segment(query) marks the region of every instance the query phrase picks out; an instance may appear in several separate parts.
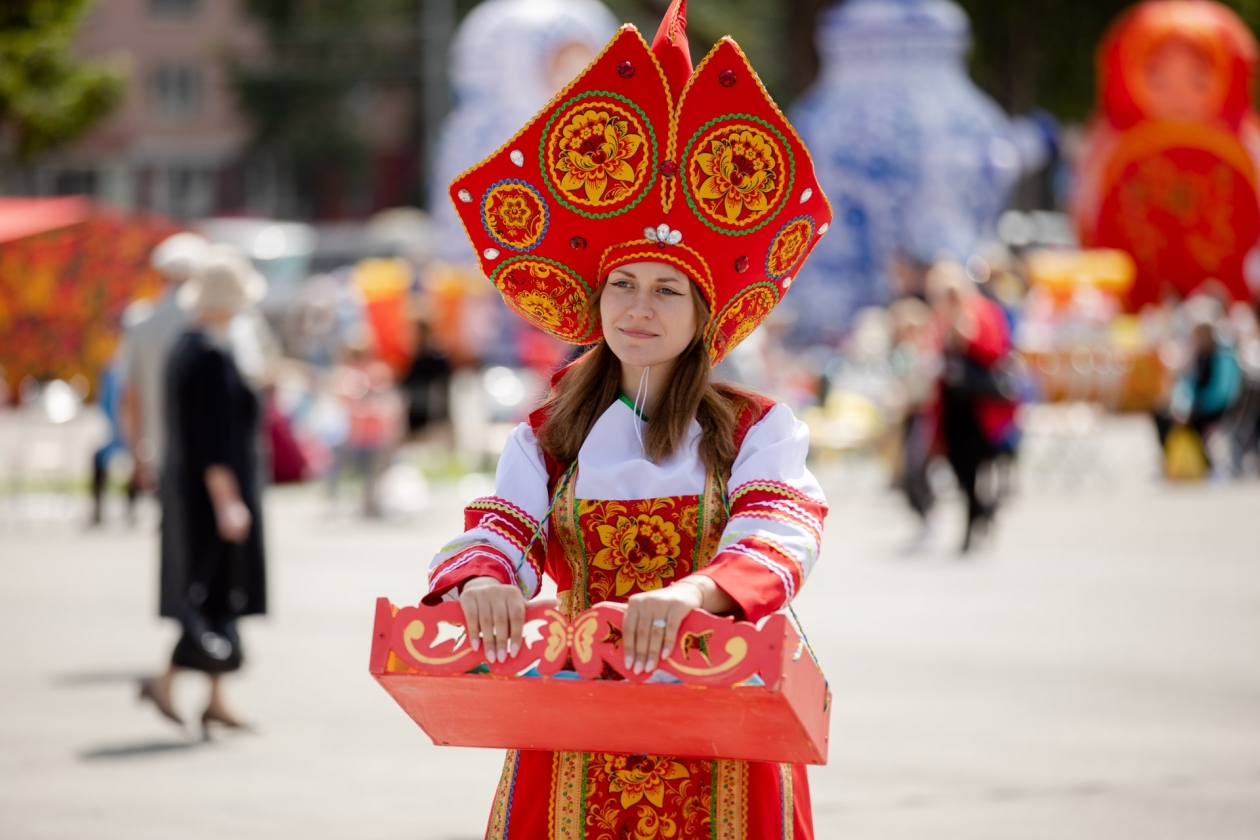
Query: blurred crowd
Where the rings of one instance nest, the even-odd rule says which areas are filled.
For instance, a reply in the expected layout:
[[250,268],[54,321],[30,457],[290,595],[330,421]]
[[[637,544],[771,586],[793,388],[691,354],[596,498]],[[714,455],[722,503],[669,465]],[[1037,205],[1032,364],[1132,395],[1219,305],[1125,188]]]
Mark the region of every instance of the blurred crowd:
[[1158,472],[1169,480],[1223,480],[1260,475],[1260,335],[1255,304],[1236,302],[1224,288],[1208,283],[1187,300],[1170,293],[1162,303],[1126,314],[1122,301],[1132,269],[1123,253],[1055,248],[1020,249],[991,245],[962,263],[949,254],[927,264],[904,255],[895,261],[896,299],[888,306],[861,310],[838,347],[794,345],[790,318],[773,319],[725,364],[731,377],[793,399],[811,426],[816,458],[843,457],[850,453],[876,453],[921,524],[910,545],[917,548],[932,533],[938,497],[956,487],[965,503],[964,553],[988,535],[1001,500],[1015,487],[1014,468],[1025,434],[1082,436],[1096,429],[1096,418],[1114,412],[1147,413],[1164,455]]
[[[765,391],[793,405],[810,424],[817,459],[877,456],[919,521],[912,548],[933,534],[938,497],[956,490],[964,503],[963,553],[985,539],[1012,480],[1024,431],[1046,431],[1046,406],[1090,406],[1094,411],[1148,412],[1165,455],[1162,472],[1175,481],[1260,474],[1260,334],[1256,310],[1208,284],[1188,300],[1169,299],[1131,315],[1122,311],[1125,265],[1113,253],[991,245],[962,263],[949,254],[927,263],[904,254],[893,261],[891,305],[861,310],[836,346],[802,343],[789,309],[775,315],[719,367],[718,375]],[[223,339],[243,380],[259,398],[259,461],[265,482],[322,481],[335,505],[352,483],[361,515],[377,519],[424,505],[428,478],[450,479],[490,469],[505,436],[541,397],[553,372],[577,351],[526,327],[508,312],[489,283],[473,271],[438,262],[370,258],[304,280],[282,308],[247,301],[225,326]],[[109,488],[121,490],[129,516],[139,494],[159,487],[170,420],[164,404],[170,352],[193,319],[180,291],[209,255],[229,247],[181,232],[156,247],[151,260],[168,285],[156,299],[138,300],[124,311],[116,354],[97,382],[24,382],[0,398],[68,417],[90,391],[108,422],[108,436],[92,457],[93,522],[103,520]]]

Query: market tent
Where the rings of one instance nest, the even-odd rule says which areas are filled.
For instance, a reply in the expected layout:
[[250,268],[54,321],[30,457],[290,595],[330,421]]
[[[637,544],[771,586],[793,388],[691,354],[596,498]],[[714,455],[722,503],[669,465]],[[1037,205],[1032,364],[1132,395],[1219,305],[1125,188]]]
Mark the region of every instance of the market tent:
[[92,214],[92,203],[82,195],[56,198],[0,198],[0,244],[22,239],[88,221]]
[[145,214],[125,214],[82,197],[0,198],[0,363],[11,386],[29,374],[37,379],[68,378],[81,373],[93,384],[114,351],[122,312],[133,299],[156,295],[162,281],[148,264],[153,246],[180,228],[168,219]]

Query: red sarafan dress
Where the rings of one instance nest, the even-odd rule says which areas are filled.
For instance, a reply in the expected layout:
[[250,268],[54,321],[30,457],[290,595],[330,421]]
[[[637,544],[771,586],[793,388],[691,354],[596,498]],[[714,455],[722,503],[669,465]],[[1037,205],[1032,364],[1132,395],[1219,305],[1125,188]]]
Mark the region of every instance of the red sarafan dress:
[[[752,399],[741,408],[737,434],[738,455],[727,477],[705,468],[697,455],[701,431],[694,420],[685,444],[669,458],[655,464],[642,453],[643,421],[625,399],[613,403],[595,424],[573,465],[556,464],[539,449],[534,433],[542,418],[537,414],[513,432],[498,467],[495,495],[474,501],[466,510],[466,531],[434,558],[427,602],[455,597],[456,586],[476,575],[519,585],[528,598],[537,594],[544,573],[556,581],[562,608],[572,616],[601,601],[624,602],[633,594],[658,589],[693,574],[709,576],[737,602],[743,617],[754,622],[784,607],[794,597],[817,558],[826,506],[818,484],[805,465],[809,432],[787,406]],[[653,755],[508,751],[485,836],[494,840],[643,840],[695,838],[731,840],[814,837],[805,766]],[[610,728],[627,724],[610,718]]]

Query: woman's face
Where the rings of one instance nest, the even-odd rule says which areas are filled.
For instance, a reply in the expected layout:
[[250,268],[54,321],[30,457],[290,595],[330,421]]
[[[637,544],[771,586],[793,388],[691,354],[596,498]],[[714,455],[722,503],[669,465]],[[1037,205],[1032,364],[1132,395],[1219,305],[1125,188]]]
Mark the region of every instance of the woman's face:
[[688,278],[675,266],[658,262],[637,262],[615,268],[608,276],[600,301],[600,313],[605,339],[609,347],[622,363],[639,367],[654,366],[674,360],[690,345],[697,332],[696,290]]

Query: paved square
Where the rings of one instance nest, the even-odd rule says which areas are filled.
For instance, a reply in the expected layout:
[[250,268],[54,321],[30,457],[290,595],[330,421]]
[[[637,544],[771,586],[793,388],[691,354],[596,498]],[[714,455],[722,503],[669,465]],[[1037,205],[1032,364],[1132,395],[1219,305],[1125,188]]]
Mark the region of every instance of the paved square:
[[[1120,420],[1097,443],[1100,463],[1076,465],[1070,482],[1054,479],[1054,453],[1030,449],[1024,488],[1005,511],[994,548],[964,562],[952,553],[958,504],[943,502],[940,532],[923,554],[902,553],[912,524],[900,499],[857,470],[822,467],[832,504],[822,561],[797,605],[835,690],[830,765],[810,771],[818,837],[851,840],[1256,840],[1260,827],[1260,484],[1165,487],[1151,481],[1144,426]],[[481,836],[500,763],[498,752],[434,748],[366,673],[374,597],[414,603],[423,592],[427,558],[462,525],[458,499],[438,493],[432,509],[408,523],[372,524],[333,514],[313,487],[273,491],[267,501],[272,614],[241,624],[250,664],[228,686],[230,700],[259,727],[258,734],[199,742],[137,705],[134,678],[160,668],[177,631],[156,618],[156,546],[151,525],[86,532],[77,525],[0,520],[0,837],[7,839],[350,838],[369,840],[470,840]],[[177,703],[190,720],[198,714],[205,685],[193,674],[177,685]]]

